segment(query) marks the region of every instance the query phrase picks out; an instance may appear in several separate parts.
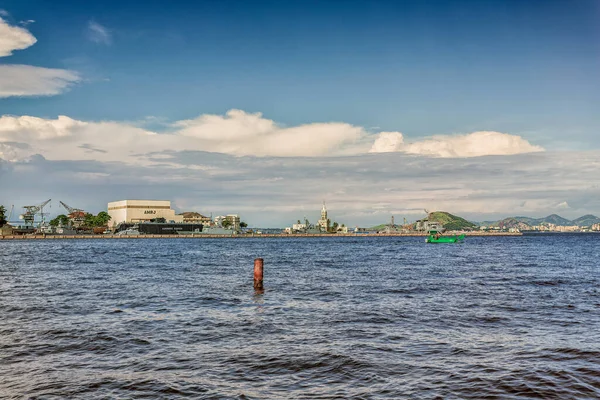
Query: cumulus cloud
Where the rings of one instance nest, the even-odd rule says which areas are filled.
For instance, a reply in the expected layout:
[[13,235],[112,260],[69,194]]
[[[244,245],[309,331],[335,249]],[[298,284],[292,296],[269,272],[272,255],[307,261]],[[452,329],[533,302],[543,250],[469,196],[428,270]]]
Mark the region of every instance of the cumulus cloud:
[[[62,69],[45,68],[27,65],[0,65],[0,98],[16,96],[47,96],[59,94],[75,83],[80,81],[80,77],[76,72]],[[36,39],[26,28],[15,26],[11,26],[0,17],[0,57],[5,56],[10,56],[14,50],[21,50],[29,47],[36,43]]]
[[225,116],[215,115],[204,115],[192,120],[178,121],[174,126],[181,129],[176,133],[183,136],[197,139],[203,150],[239,155],[276,156],[312,156],[332,154],[343,151],[344,146],[358,141],[367,134],[362,128],[343,123],[315,123],[302,125],[294,127],[281,127],[271,120],[263,117],[261,113],[247,113],[241,110],[229,110]]
[[172,124],[168,132],[158,133],[128,123],[110,122],[83,122],[62,115],[56,119],[46,119],[27,116],[16,117],[6,116],[0,118],[0,142],[14,141],[25,141],[30,145],[32,154],[37,152],[50,159],[61,160],[93,159],[103,161],[126,161],[133,164],[144,164],[165,162],[156,158],[157,153],[168,151],[201,151],[228,154],[238,156],[285,157],[321,157],[365,154],[369,151],[376,153],[393,152],[440,157],[468,157],[504,154],[509,155],[543,150],[516,136],[493,132],[481,132],[460,136],[438,137],[406,144],[400,132],[383,132],[375,136],[363,128],[340,122],[330,123],[314,123],[288,127],[282,126],[258,113],[250,113],[240,110],[230,110],[224,115],[203,115],[194,119],[178,121]]
[[112,36],[109,30],[105,27],[98,23],[93,21],[89,21],[87,28],[88,38],[92,41],[99,44],[110,45],[112,42]]
[[[48,198],[60,199],[71,205],[95,212],[105,209],[107,202],[130,197],[169,199],[181,211],[195,210],[207,214],[239,213],[250,225],[282,227],[306,216],[312,223],[318,219],[322,201],[326,200],[331,220],[351,226],[370,226],[388,222],[393,214],[398,222],[404,217],[413,221],[424,216],[423,208],[448,211],[472,220],[481,221],[516,215],[541,217],[557,212],[568,218],[576,218],[587,213],[600,214],[600,186],[589,178],[600,162],[600,152],[549,152],[501,157],[457,158],[430,158],[401,153],[365,154],[353,156],[311,158],[307,157],[245,157],[193,151],[178,151],[157,153],[163,164],[137,165],[115,162],[50,160],[40,156],[4,164],[0,204],[36,204]],[[568,202],[570,209],[557,209],[560,202]]]
[[49,96],[59,94],[74,84],[80,81],[80,77],[76,72],[68,70],[38,67],[26,65],[0,65],[0,98],[16,96]]
[[544,151],[543,147],[532,145],[526,140],[519,136],[491,131],[480,131],[467,134],[448,136],[438,136],[428,139],[405,144],[402,132],[382,132],[375,141],[370,151],[375,153],[384,152],[401,152],[412,154],[440,157],[474,157],[490,155],[509,155]]
[[[10,56],[14,50],[21,50],[29,47],[36,43],[36,38],[27,30],[21,27],[9,25],[5,20],[0,17],[0,57]],[[7,16],[4,14],[0,14],[0,15]]]

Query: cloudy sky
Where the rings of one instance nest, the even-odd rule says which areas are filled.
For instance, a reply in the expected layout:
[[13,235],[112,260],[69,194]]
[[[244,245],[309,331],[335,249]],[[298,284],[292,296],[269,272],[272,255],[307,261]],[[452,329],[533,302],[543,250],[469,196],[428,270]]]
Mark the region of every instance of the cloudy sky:
[[404,218],[411,220],[424,216],[423,209],[448,211],[478,221],[514,215],[544,216],[555,212],[569,219],[600,211],[600,2],[595,0],[563,1],[283,1],[173,1],[169,2],[105,1],[100,2],[0,0],[0,205],[20,207],[53,199],[51,214],[61,213],[57,200],[95,213],[106,208],[106,202],[123,199],[169,199],[179,211],[195,210],[205,214],[238,213],[252,226],[285,226],[305,217],[316,222],[322,202],[326,200],[332,219],[350,225],[366,226]]

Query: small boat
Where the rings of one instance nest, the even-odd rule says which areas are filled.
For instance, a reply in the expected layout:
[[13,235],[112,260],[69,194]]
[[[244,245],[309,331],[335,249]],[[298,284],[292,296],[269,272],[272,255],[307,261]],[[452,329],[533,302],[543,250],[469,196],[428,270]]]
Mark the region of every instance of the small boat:
[[427,243],[455,243],[464,240],[465,234],[449,236],[442,236],[441,232],[434,230],[430,230],[428,236],[425,241]]

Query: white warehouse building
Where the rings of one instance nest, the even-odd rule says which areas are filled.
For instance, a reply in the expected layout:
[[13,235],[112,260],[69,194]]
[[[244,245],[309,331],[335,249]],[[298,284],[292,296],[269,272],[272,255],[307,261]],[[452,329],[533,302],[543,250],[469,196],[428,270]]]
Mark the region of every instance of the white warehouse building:
[[147,222],[153,219],[159,218],[163,218],[168,222],[183,223],[183,215],[176,215],[175,210],[171,209],[171,202],[164,200],[122,200],[108,203],[108,213],[111,218],[110,223],[113,227],[121,223],[126,223]]

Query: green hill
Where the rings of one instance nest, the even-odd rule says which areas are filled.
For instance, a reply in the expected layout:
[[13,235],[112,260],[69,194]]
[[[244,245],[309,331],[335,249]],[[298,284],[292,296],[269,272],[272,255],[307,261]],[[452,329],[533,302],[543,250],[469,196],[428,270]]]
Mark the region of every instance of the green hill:
[[390,225],[386,224],[382,224],[375,226],[366,229],[373,231],[380,231],[385,229]]
[[571,222],[575,225],[587,227],[595,224],[600,223],[600,218],[594,215],[589,214],[578,218]]
[[437,211],[435,212],[431,212],[428,217],[429,221],[434,221],[439,222],[443,225],[446,230],[468,230],[477,228],[477,225],[462,218],[443,211]]
[[567,226],[572,224],[573,223],[569,220],[564,218],[556,214],[553,214],[541,219],[540,219],[536,221],[536,225],[538,225],[544,223],[549,224],[553,224],[559,226]]
[[487,226],[505,228],[509,228],[530,229],[530,227],[545,224],[553,224],[559,226],[569,226],[574,225],[586,227],[600,222],[600,218],[594,215],[588,214],[571,221],[555,214],[553,214],[543,218],[534,218],[518,216],[516,217],[509,217],[499,221],[485,221],[480,224]]

